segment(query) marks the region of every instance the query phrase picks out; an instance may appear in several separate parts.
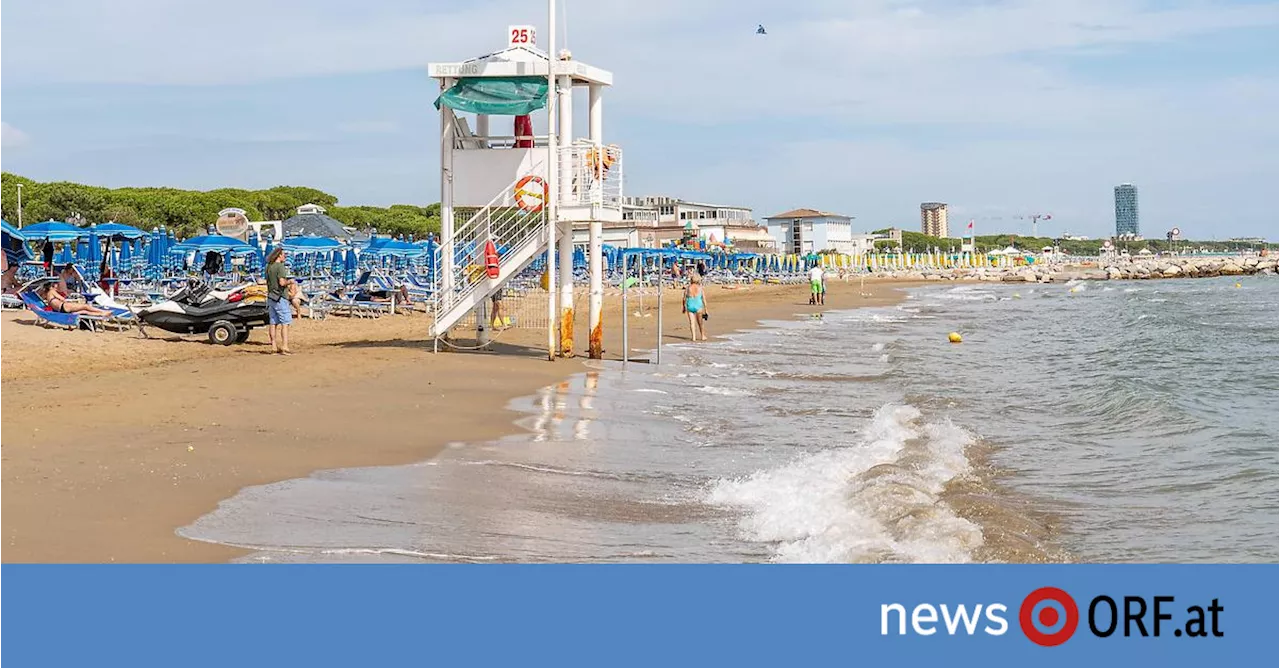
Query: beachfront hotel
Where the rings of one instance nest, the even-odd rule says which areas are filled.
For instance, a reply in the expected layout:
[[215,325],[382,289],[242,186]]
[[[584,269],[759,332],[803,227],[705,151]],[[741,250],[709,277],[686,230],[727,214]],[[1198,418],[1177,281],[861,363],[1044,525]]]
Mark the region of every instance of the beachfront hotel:
[[924,235],[942,238],[949,237],[948,228],[948,211],[946,203],[936,202],[928,202],[920,204],[921,218],[921,230]]
[[776,250],[771,235],[754,220],[752,209],[747,207],[701,203],[665,196],[622,197],[622,223],[605,225],[605,243],[626,244],[633,247],[657,248],[668,242],[679,241],[687,229],[695,230],[700,237],[711,243],[731,242],[737,249],[752,252],[772,252]]
[[790,254],[805,254],[826,251],[833,251],[845,254],[860,254],[867,251],[868,244],[873,243],[871,235],[855,235],[852,231],[852,216],[820,211],[813,209],[801,208],[780,213],[766,218],[767,227],[780,252]]
[[1123,237],[1136,238],[1139,234],[1139,216],[1137,190],[1133,184],[1125,183],[1114,187],[1115,215],[1115,231],[1117,237]]

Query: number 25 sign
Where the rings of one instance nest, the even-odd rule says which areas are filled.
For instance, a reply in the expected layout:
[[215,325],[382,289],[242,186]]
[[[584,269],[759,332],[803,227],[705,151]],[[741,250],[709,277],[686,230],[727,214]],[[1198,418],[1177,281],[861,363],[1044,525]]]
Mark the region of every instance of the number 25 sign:
[[509,47],[522,46],[534,46],[536,43],[534,26],[525,25],[508,26]]

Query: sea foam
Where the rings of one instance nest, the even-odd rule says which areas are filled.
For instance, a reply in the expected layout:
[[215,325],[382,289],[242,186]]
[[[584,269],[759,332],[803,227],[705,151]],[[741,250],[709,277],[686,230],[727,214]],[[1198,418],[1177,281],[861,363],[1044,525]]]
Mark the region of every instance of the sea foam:
[[774,561],[811,563],[884,562],[968,562],[983,540],[979,526],[958,517],[938,498],[949,481],[969,470],[964,448],[972,441],[969,434],[949,422],[921,423],[921,412],[912,406],[888,404],[880,408],[859,436],[851,443],[801,457],[781,467],[759,471],[743,478],[717,480],[708,491],[706,502],[743,511],[738,530],[742,539],[774,544]]

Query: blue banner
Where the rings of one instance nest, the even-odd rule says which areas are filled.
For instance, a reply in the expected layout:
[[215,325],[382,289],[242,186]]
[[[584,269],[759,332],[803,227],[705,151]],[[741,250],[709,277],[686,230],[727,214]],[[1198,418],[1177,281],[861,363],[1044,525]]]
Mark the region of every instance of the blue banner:
[[15,665],[405,665],[774,665],[993,665],[1273,666],[1280,663],[1277,639],[1280,580],[1276,565],[1221,566],[1059,565],[907,566],[414,565],[406,566],[77,566],[3,565],[4,655]]

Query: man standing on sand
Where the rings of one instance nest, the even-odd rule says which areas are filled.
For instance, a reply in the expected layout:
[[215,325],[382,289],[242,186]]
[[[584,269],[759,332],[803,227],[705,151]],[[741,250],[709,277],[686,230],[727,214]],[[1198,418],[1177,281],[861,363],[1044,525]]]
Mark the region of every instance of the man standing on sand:
[[811,295],[809,304],[814,305],[825,305],[825,272],[820,264],[815,264],[809,271],[809,276],[811,288]]
[[285,355],[292,355],[288,343],[288,329],[292,319],[292,305],[288,290],[294,281],[288,275],[288,268],[284,263],[285,252],[282,246],[273,250],[267,259],[268,265],[266,271],[269,322],[268,333],[274,352]]

